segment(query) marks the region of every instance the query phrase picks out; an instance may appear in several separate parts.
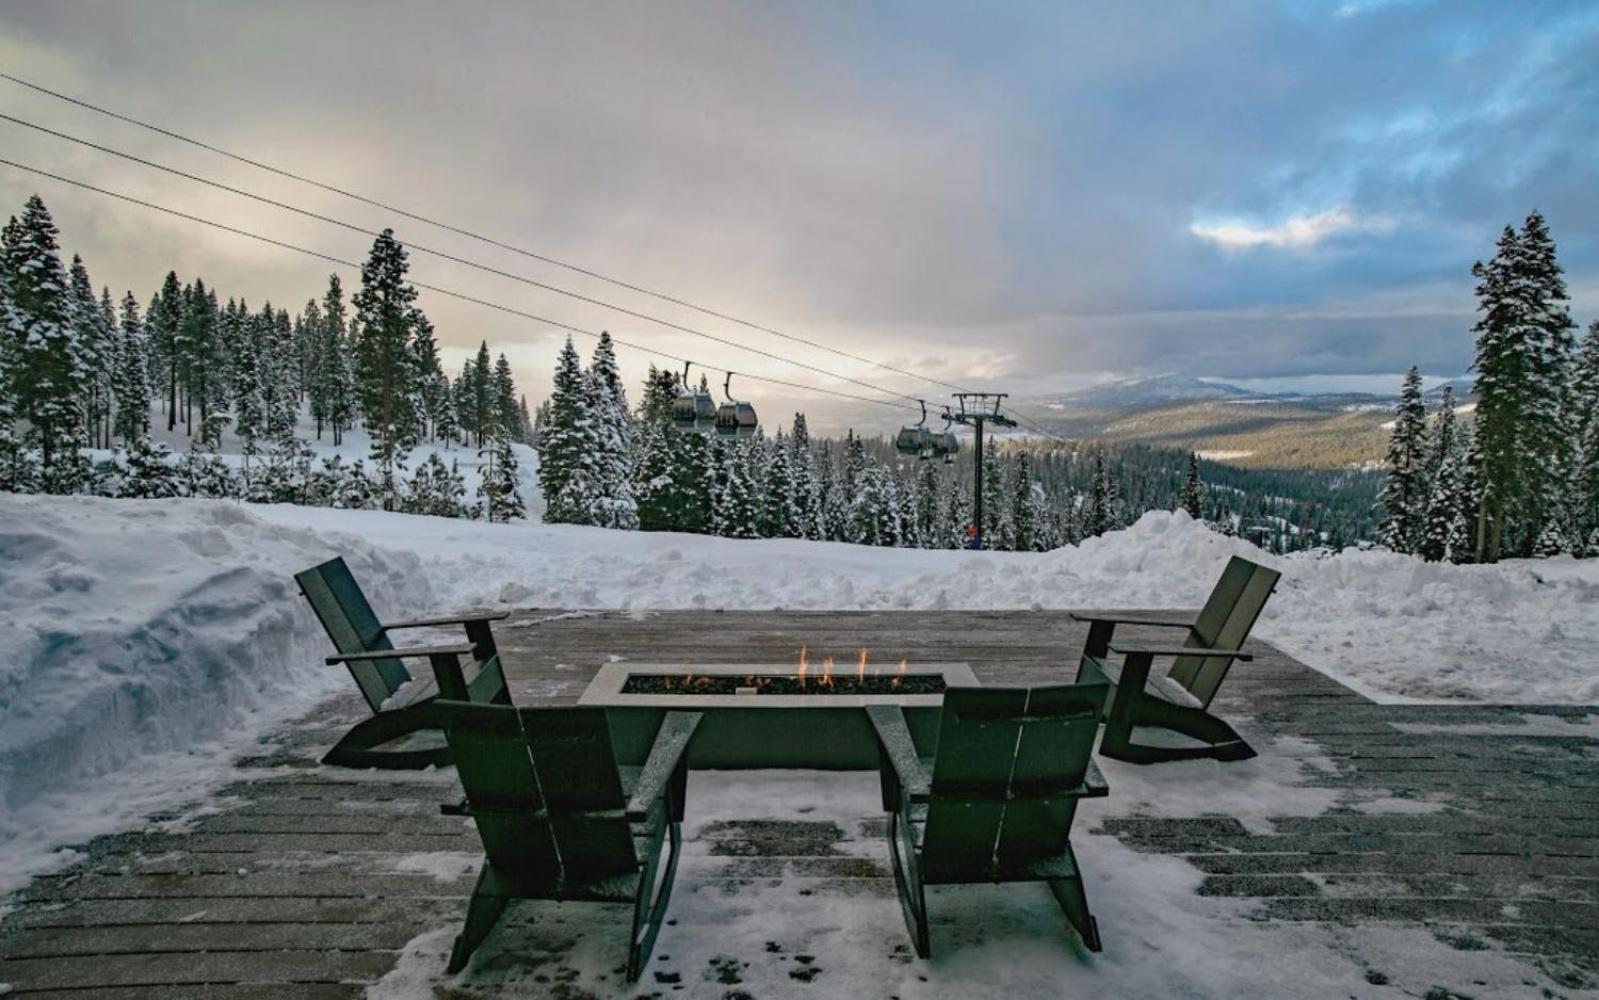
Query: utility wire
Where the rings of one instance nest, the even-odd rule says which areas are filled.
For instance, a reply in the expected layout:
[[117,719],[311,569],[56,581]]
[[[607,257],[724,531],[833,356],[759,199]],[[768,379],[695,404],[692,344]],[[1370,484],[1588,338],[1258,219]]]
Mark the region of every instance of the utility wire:
[[[918,398],[859,379],[631,309],[410,241],[405,242],[408,249],[465,266],[676,330],[892,396],[919,402]],[[113,156],[286,211],[371,237],[379,236],[378,231],[210,179],[0,112],[1,120]]]
[[[359,271],[360,265],[349,260],[185,212],[0,157],[0,164],[149,209]],[[693,363],[710,370],[807,392],[819,393],[899,409],[916,411],[916,407],[863,395],[730,370],[613,337],[613,342],[645,354],[669,359],[679,363]],[[592,338],[598,338],[600,333],[447,288],[412,280],[411,284],[418,288]]]
[[521,247],[290,171],[68,95],[1,71],[0,77],[28,89],[276,175],[286,178],[547,264],[718,319],[821,350],[956,391],[969,391],[955,384],[865,357],[658,291]]

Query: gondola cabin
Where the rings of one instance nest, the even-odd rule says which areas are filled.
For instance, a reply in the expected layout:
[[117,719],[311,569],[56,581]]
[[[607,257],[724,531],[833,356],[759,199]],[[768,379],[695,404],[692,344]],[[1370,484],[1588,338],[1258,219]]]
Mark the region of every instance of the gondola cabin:
[[714,425],[718,436],[746,438],[754,436],[758,427],[758,419],[755,409],[751,403],[740,401],[730,401],[722,404],[716,409]]

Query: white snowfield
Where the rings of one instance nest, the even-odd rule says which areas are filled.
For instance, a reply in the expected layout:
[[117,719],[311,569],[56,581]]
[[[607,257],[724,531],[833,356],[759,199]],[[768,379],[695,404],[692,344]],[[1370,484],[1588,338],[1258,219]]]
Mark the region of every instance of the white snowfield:
[[1278,566],[1286,573],[1256,632],[1306,662],[1380,699],[1599,703],[1599,561],[1553,560],[1458,568],[1385,553],[1351,551],[1326,559],[1281,559],[1210,531],[1181,514],[1149,513],[1127,530],[1045,554],[896,550],[790,540],[754,541],[531,524],[503,525],[372,512],[182,500],[136,501],[0,495],[0,892],[64,858],[54,847],[127,826],[154,809],[197,797],[228,776],[227,760],[262,733],[350,683],[343,671],[321,665],[328,644],[292,582],[292,573],[338,553],[345,556],[383,616],[478,606],[644,609],[711,607],[845,609],[1194,607],[1202,603],[1229,555],[1237,553]]

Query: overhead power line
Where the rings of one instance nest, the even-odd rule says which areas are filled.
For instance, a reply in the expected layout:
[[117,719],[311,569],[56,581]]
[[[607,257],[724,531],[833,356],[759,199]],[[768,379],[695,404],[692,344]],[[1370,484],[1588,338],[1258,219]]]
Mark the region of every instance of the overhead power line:
[[[905,400],[916,401],[917,397],[879,386],[857,378],[794,359],[612,303],[407,240],[404,244],[411,250],[593,305],[774,360]],[[0,112],[1,120],[113,156],[308,218],[371,237],[379,235],[378,231],[201,176]]]
[[[359,271],[359,263],[132,196],[1,157],[0,164],[161,213]],[[806,392],[822,394],[914,412],[919,408],[905,404],[822,387],[802,384],[776,378],[735,371],[613,337],[613,343],[653,356],[668,359],[678,363],[693,363],[710,370]],[[592,338],[601,336],[597,332],[496,302],[428,283],[413,280],[411,284],[418,288]]]
[[238,153],[63,93],[8,73],[0,72],[0,78],[28,89],[258,169],[531,259],[718,319],[955,391],[968,391],[959,385],[859,355],[675,296],[626,281],[602,272],[543,254],[364,195]]

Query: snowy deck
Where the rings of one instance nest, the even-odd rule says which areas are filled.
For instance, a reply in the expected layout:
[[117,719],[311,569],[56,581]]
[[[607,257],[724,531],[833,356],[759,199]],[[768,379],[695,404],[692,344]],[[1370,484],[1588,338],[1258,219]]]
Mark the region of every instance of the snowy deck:
[[[483,991],[566,996],[960,996],[1002,983],[1020,996],[1078,981],[1126,991],[1317,996],[1349,983],[1494,995],[1592,990],[1599,986],[1599,708],[1379,706],[1263,643],[1250,643],[1257,660],[1235,668],[1216,705],[1262,752],[1256,761],[1134,767],[1106,762],[1112,796],[1079,814],[1077,841],[1107,952],[1088,957],[1027,886],[941,891],[932,898],[935,959],[915,962],[891,891],[872,775],[810,772],[697,774],[689,781],[689,844],[655,962],[634,989],[624,990],[616,971],[627,919],[602,907],[515,906],[467,975]],[[86,845],[81,865],[34,882],[0,923],[0,979],[16,997],[352,997],[387,975],[378,995],[428,997],[475,871],[479,843],[468,821],[437,815],[437,804],[459,794],[451,775],[353,773],[318,767],[318,753],[361,713],[353,691],[279,734],[239,766],[239,779],[206,808]],[[788,661],[803,640],[814,658],[869,647],[875,660],[966,661],[983,682],[1038,683],[1070,680],[1085,631],[1061,612],[752,612],[568,613],[524,611],[497,630],[515,698],[574,702],[599,668],[614,659],[714,663]]]

